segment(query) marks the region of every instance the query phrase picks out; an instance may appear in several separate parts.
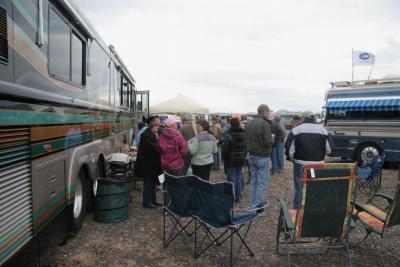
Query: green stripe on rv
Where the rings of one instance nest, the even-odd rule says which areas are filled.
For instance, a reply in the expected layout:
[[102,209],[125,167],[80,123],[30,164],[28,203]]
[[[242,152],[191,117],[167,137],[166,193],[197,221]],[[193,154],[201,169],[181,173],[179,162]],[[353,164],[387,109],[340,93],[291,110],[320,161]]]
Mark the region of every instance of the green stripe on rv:
[[[31,145],[31,157],[37,157],[51,152],[69,148],[77,145],[84,144],[99,138],[110,136],[110,129],[100,131],[85,133],[78,135],[74,135],[69,137],[58,139],[45,141],[45,142],[38,143]],[[119,134],[120,132],[128,130],[130,128],[129,125],[124,127],[118,127],[114,128],[115,134]],[[45,148],[50,146],[52,151],[46,152]]]
[[48,216],[39,223],[34,230],[35,235],[36,234],[44,228],[47,224],[48,223],[55,218],[58,214],[64,210],[65,206],[65,202],[61,205],[58,207]]
[[[76,145],[86,143],[93,140],[94,138],[94,133],[83,133],[85,134],[77,135],[73,135],[75,136],[59,139],[46,141],[46,142],[35,144],[31,146],[31,157],[35,157],[49,153],[53,151],[57,151],[62,149],[66,149]],[[51,150],[46,152],[45,147],[46,146],[50,146]]]
[[28,225],[32,223],[32,222],[31,218],[27,219],[26,219],[21,222],[15,227],[11,230],[7,232],[1,236],[0,237],[0,246],[8,239],[12,236],[14,235],[22,229]]
[[63,197],[66,195],[66,192],[69,193],[75,192],[75,185],[69,187],[64,191],[62,192],[58,195],[52,200],[47,203],[43,206],[37,211],[36,211],[34,215],[33,220],[35,220],[39,217],[46,211],[50,208],[56,203]]
[[16,242],[10,247],[2,253],[0,255],[0,266],[4,263],[5,263],[7,259],[11,256],[19,249],[28,241],[33,237],[32,232],[29,232],[23,236]]
[[[34,213],[33,220],[35,221],[43,214],[49,209],[53,206],[59,201],[63,198],[65,197],[65,190],[64,190],[53,199],[42,206],[39,210]],[[63,206],[62,204],[61,207]]]
[[14,147],[7,149],[0,149],[0,167],[3,167],[4,165],[11,164],[17,161],[25,160],[30,158],[30,149],[29,145],[23,145],[21,146]]
[[[96,119],[96,114],[90,115],[61,114],[43,113],[35,112],[9,111],[0,111],[0,125],[20,125],[43,124],[56,124],[79,123],[94,123],[112,121],[116,120],[114,116],[107,115],[103,115]],[[129,117],[119,117],[120,121],[129,121]]]
[[[75,186],[71,186],[61,193],[54,199],[47,203],[37,211],[34,215],[34,221],[38,220],[38,218],[48,210],[52,208],[56,203],[66,196],[66,192],[70,193],[75,191]],[[54,218],[64,209],[66,205],[73,203],[73,198],[69,199],[68,198],[66,203],[65,201],[46,217],[41,221],[39,223],[34,230],[36,235],[46,224]]]

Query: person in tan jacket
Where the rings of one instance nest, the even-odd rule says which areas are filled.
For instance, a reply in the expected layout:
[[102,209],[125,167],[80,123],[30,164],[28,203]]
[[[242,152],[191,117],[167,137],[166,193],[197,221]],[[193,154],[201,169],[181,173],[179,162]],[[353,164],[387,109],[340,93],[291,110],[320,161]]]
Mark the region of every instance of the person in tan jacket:
[[[221,140],[222,132],[222,127],[219,121],[219,118],[215,116],[215,117],[212,118],[212,125],[210,131],[217,141],[217,142]],[[218,149],[216,153],[213,153],[213,163],[212,170],[219,170],[220,162],[220,150],[218,146]]]

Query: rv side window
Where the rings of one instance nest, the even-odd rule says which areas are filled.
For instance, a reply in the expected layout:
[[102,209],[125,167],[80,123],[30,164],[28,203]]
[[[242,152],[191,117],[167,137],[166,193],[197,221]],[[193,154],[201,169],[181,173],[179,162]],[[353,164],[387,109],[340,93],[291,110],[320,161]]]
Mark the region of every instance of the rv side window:
[[72,45],[71,52],[71,80],[76,83],[79,84],[83,84],[83,47],[84,49],[83,41],[78,37],[76,33],[73,32],[71,36],[72,36],[72,42],[71,40]]
[[75,30],[54,8],[49,8],[49,51],[48,55],[49,61],[49,72],[52,77],[81,86],[85,83],[85,79],[84,71],[85,67],[84,63],[85,57],[85,43]]
[[60,17],[53,9],[50,9],[49,24],[49,71],[52,76],[57,76],[66,80],[69,80],[70,76],[70,29],[68,25]]
[[327,113],[327,118],[331,120],[362,120],[366,121],[373,120],[399,120],[400,118],[400,112],[398,111],[347,111],[333,110],[329,110]]
[[400,118],[400,112],[398,111],[365,111],[364,114],[364,119],[367,120],[399,120]]
[[130,91],[131,85],[127,79],[121,74],[120,79],[121,79],[121,83],[120,100],[120,107],[125,108],[131,107],[130,106],[130,100],[131,102]]

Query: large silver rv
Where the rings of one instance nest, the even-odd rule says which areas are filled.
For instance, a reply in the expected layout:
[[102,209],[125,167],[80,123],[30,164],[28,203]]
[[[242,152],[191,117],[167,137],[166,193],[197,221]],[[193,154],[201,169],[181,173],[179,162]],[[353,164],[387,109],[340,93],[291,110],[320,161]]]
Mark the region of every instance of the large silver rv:
[[[65,235],[73,235],[80,229],[87,208],[92,205],[93,192],[92,187],[97,177],[105,175],[107,157],[130,143],[134,126],[141,112],[148,108],[148,92],[137,92],[134,79],[113,47],[107,46],[90,23],[70,0],[0,0],[0,266],[11,261],[18,252],[28,250],[35,255],[39,255],[47,239],[65,231]],[[66,226],[59,228],[50,227],[58,220]],[[40,255],[40,261],[45,260],[46,256]],[[26,261],[32,265],[31,259],[27,256]]]

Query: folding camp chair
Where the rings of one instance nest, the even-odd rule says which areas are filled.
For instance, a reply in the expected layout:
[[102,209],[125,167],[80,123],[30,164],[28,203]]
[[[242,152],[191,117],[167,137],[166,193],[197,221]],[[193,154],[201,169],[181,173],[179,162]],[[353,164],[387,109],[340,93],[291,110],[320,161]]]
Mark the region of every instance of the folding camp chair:
[[[210,248],[214,248],[217,255],[222,265],[225,265],[221,252],[223,244],[227,241],[230,240],[229,267],[234,265],[243,246],[246,248],[250,256],[255,256],[248,245],[245,240],[253,222],[264,210],[268,205],[268,203],[261,204],[256,207],[249,209],[241,209],[233,210],[234,197],[233,184],[229,182],[216,183],[212,183],[199,179],[197,187],[197,204],[195,235],[195,249],[194,256],[197,258]],[[234,253],[234,236],[240,242]],[[199,233],[203,233],[202,241]],[[201,232],[197,226],[199,224]]]
[[381,186],[382,170],[383,165],[385,156],[384,155],[375,155],[370,162],[364,160],[359,168],[358,166],[357,174],[358,178],[357,181],[358,191],[362,192],[369,197],[379,190]]
[[[295,254],[305,254],[314,253],[323,254],[334,248],[347,248],[347,259],[350,266],[351,264],[348,237],[348,231],[353,207],[350,200],[355,196],[353,191],[355,178],[355,164],[349,163],[332,163],[330,164],[316,164],[304,165],[302,181],[303,183],[302,204],[299,210],[288,209],[284,198],[278,199],[280,206],[280,213],[279,217],[276,241],[276,250],[278,254],[282,254],[286,253],[289,267],[290,265],[290,255]],[[285,251],[281,252],[280,244],[285,244]]]
[[[195,176],[187,176],[177,177],[165,172],[164,173],[165,180],[163,185],[164,189],[163,236],[163,243],[165,248],[179,236],[185,241],[184,237],[191,237],[195,231],[189,229],[191,224],[196,220],[194,216],[196,207],[194,203],[196,192],[196,186],[198,178]],[[172,227],[167,237],[167,217],[172,225]]]
[[[387,229],[393,226],[400,224],[400,166],[399,170],[396,193],[393,198],[385,194],[377,192],[366,202],[366,204],[355,203],[355,207],[354,214],[355,219],[361,222],[363,226],[366,231],[366,235],[359,243],[366,241],[367,238],[370,237],[379,258],[380,264],[384,267],[384,262],[381,254],[379,251],[372,234],[374,233],[378,235],[383,239],[386,237]],[[387,203],[386,207],[379,207],[376,203],[379,198],[384,199]]]

